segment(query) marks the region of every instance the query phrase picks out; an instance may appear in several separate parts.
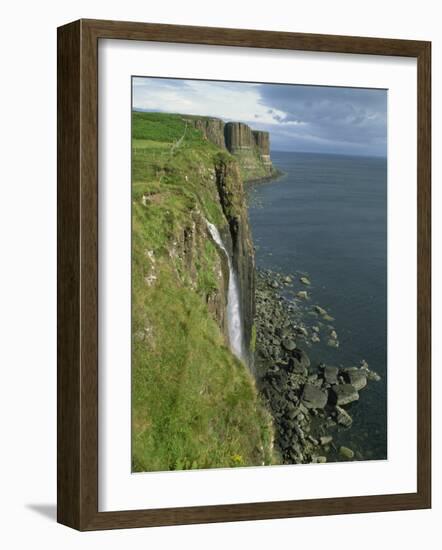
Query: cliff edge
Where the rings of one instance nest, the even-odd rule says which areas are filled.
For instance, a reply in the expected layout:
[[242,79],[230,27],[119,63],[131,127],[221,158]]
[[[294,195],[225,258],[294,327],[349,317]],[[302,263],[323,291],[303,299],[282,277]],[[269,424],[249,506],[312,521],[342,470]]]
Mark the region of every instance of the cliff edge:
[[[255,275],[254,252],[243,185],[243,172],[256,173],[264,167],[264,159],[259,157],[257,141],[252,132],[253,150],[257,165],[241,164],[241,156],[230,152],[231,142],[226,142],[226,125],[220,120],[159,113],[134,112],[132,129],[132,335],[133,471],[144,471],[270,464],[273,460],[273,429],[271,417],[260,399],[252,371],[254,342]],[[230,277],[227,253],[211,237],[209,223],[218,229],[238,279],[245,354],[245,362],[238,361],[229,346],[227,306]]]
[[192,117],[186,116],[185,120],[197,129],[201,131],[204,137],[221,149],[226,150],[235,157],[239,165],[242,178],[244,182],[249,182],[269,179],[278,175],[279,171],[273,166],[270,154],[270,139],[269,132],[257,130],[253,130],[249,125],[241,122],[230,122],[224,123],[221,119],[206,117]]

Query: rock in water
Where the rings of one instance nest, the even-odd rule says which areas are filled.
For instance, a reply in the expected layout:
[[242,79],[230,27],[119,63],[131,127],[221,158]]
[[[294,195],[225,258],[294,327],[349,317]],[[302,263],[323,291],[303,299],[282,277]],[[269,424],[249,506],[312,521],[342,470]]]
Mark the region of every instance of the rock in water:
[[305,406],[310,409],[322,409],[326,406],[328,399],[328,392],[310,384],[305,384],[302,396],[302,401]]
[[327,383],[333,385],[337,385],[338,383],[338,373],[339,369],[336,367],[330,366],[326,366],[324,369],[324,378]]
[[307,291],[299,291],[296,295],[299,299],[302,299],[306,300],[308,299],[308,295]]
[[301,277],[300,278],[300,282],[305,285],[311,285],[311,283],[309,279],[307,277],[303,276]]
[[337,415],[336,419],[338,423],[339,424],[347,428],[351,426],[352,422],[352,418],[347,411],[338,406],[336,406],[336,411]]
[[322,316],[327,315],[327,311],[325,309],[318,305],[316,305],[315,304],[314,309],[318,314]]
[[354,457],[354,451],[351,449],[347,447],[343,446],[341,446],[339,450],[340,453],[342,457],[349,459],[353,459]]
[[360,370],[349,370],[346,372],[346,376],[350,384],[358,391],[364,388],[367,384],[367,378],[364,372]]
[[359,395],[357,390],[350,384],[341,384],[332,386],[331,390],[333,395],[334,395],[335,399],[337,405],[345,405],[350,403],[359,399]]

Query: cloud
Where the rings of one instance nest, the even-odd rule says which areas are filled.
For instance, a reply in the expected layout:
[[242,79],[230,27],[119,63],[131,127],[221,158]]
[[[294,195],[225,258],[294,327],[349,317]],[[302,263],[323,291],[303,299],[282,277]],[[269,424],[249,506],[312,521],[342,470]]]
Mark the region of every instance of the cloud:
[[[284,115],[273,116],[280,125],[279,137],[285,136],[285,142],[291,138],[306,151],[310,147],[321,148],[321,150],[359,152],[363,154],[386,154],[387,122],[387,94],[385,90],[308,86],[276,85],[262,85],[260,89],[260,103],[270,109],[275,109]],[[298,128],[290,131],[289,124],[296,121]],[[288,128],[283,131],[284,125]]]
[[250,123],[254,128],[268,130],[271,134],[271,142],[273,150],[303,151],[373,155],[386,155],[387,124],[387,91],[382,90],[275,84],[246,83],[137,77],[133,79],[133,107],[139,109],[219,117],[226,121],[232,120]]

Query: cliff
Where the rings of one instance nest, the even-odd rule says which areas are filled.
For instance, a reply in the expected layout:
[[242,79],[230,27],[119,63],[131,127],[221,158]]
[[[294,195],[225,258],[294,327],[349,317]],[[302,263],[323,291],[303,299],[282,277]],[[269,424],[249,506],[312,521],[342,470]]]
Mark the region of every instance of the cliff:
[[221,119],[205,117],[190,117],[186,116],[186,121],[202,132],[204,138],[211,142],[221,149],[225,149],[237,159],[243,180],[245,182],[268,179],[278,175],[278,170],[273,167],[270,155],[270,137],[268,132],[256,130],[252,130],[249,125],[241,122],[232,122],[224,123]]
[[[243,167],[236,153],[230,154],[226,139],[226,126],[221,120],[166,114],[133,112],[132,200],[132,333],[133,471],[140,471],[254,465],[273,462],[273,428],[269,414],[259,398],[253,374],[253,366],[255,287],[254,253],[243,186]],[[226,254],[211,237],[207,222],[217,226],[238,278],[246,359],[246,363],[240,362],[230,350],[226,310],[230,277]],[[254,154],[263,167],[265,162],[258,155],[259,146],[266,155],[266,138],[259,145],[254,134],[250,132]]]

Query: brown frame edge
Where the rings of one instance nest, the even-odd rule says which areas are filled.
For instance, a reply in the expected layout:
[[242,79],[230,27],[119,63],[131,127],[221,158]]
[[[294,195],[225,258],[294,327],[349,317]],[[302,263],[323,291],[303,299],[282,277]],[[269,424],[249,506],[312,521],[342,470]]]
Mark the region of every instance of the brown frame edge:
[[[431,508],[431,195],[431,42],[235,29],[199,27],[96,20],[80,20],[58,28],[58,76],[57,227],[58,237],[57,376],[57,521],[81,531],[92,530],[248,520]],[[416,57],[418,66],[418,384],[417,390],[418,423],[417,493],[241,504],[108,512],[98,512],[98,158],[98,40],[102,38],[329,52]]]

